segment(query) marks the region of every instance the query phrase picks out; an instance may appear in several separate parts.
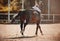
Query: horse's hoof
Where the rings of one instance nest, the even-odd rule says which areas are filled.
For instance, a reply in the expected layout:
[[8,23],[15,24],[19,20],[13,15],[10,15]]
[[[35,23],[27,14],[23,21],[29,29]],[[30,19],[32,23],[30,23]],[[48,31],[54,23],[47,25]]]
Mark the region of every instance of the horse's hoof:
[[23,32],[24,31],[20,31],[21,34],[24,35]]
[[23,30],[19,32],[21,33],[25,32],[23,31]]
[[25,35],[23,33],[20,34]]
[[34,34],[37,36],[37,33]]

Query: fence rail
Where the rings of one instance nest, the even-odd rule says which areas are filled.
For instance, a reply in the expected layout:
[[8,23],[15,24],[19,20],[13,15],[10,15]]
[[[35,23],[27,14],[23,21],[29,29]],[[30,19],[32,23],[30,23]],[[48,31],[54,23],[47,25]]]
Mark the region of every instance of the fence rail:
[[[42,21],[52,21],[53,23],[55,23],[55,21],[59,21],[60,22],[60,14],[41,14],[41,16],[43,16],[43,18],[41,18],[41,23]],[[0,15],[7,15],[8,18],[8,13],[0,13]],[[12,13],[10,14],[10,17],[11,15],[15,16],[17,13]],[[2,20],[0,19],[0,21],[5,22],[5,21],[8,22],[8,20],[5,20],[4,19]],[[2,16],[3,18],[4,16]],[[56,18],[58,18],[56,19]],[[46,18],[45,18],[46,17]],[[49,17],[49,18],[48,17]],[[58,20],[57,20],[58,19]]]
[[[41,21],[49,21],[53,21],[53,24],[55,22],[55,18],[56,16],[60,16],[60,14],[41,14],[41,16],[48,16],[49,18],[50,19],[45,20],[42,19]],[[51,15],[52,16],[52,20],[50,18]],[[57,21],[59,21],[58,19]]]

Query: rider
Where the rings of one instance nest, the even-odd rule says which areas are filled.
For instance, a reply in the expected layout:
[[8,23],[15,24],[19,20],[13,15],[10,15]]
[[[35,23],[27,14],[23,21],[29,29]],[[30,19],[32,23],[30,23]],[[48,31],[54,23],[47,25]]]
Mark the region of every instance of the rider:
[[39,13],[41,13],[41,9],[40,9],[38,4],[35,0],[35,5],[31,8],[34,8],[32,9],[38,12]]

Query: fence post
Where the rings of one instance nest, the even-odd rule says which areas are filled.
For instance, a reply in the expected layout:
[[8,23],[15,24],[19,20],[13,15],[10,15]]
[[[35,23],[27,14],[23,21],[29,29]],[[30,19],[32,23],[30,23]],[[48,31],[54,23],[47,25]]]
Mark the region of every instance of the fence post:
[[8,0],[8,22],[10,22],[10,0]]

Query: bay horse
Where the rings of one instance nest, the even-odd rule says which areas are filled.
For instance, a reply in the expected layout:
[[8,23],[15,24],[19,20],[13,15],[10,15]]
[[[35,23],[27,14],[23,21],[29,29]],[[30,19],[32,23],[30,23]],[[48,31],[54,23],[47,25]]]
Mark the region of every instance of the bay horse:
[[37,35],[38,29],[38,27],[42,35],[43,35],[41,28],[39,24],[40,24],[40,18],[41,20],[40,15],[37,11],[33,10],[25,10],[23,11],[19,11],[18,15],[14,18],[12,19],[11,23],[15,21],[15,19],[19,16],[20,17],[20,21],[21,25],[20,24],[21,30],[22,31],[20,31],[23,36],[24,34],[25,28],[28,23],[36,23],[36,25],[37,25],[35,34]]

